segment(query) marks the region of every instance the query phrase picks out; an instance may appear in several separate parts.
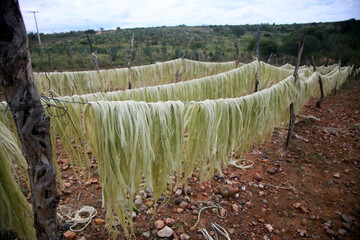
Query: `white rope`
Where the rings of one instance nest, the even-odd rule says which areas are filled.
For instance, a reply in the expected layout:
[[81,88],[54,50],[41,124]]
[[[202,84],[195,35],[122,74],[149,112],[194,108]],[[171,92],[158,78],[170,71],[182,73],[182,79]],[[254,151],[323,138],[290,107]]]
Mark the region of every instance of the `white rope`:
[[[90,223],[97,213],[97,211],[94,207],[90,206],[84,206],[80,208],[81,209],[73,212],[72,212],[71,208],[65,205],[59,205],[59,208],[61,213],[60,215],[58,211],[58,215],[63,221],[64,217],[68,219],[64,222],[74,223],[71,225],[70,230],[74,232],[79,232],[85,229]],[[85,225],[80,229],[72,229],[78,224],[84,224],[85,222]],[[85,215],[86,217],[83,216]]]
[[[217,213],[218,217],[222,218],[226,218],[228,214],[226,209],[220,206],[212,205],[214,206],[209,206],[201,208],[198,214],[198,217],[196,222],[194,226],[194,228],[196,227],[200,220],[200,216],[202,211],[206,209],[212,208],[216,208],[217,209]],[[221,208],[225,210],[225,216],[221,216],[219,213],[219,209]]]
[[[216,223],[211,223],[211,226],[214,230],[216,234],[216,230],[217,231],[222,235],[228,240],[232,240],[231,239],[228,232],[227,232],[225,228],[224,228],[220,225]],[[200,230],[203,234],[206,240],[216,240],[218,239],[217,234],[215,239],[211,237],[207,230],[204,228]]]
[[295,187],[295,183],[289,180],[284,183],[283,184],[287,186],[277,186],[270,184],[269,185],[269,186],[277,188],[289,190],[293,190],[294,192],[294,193],[298,194],[299,192]]
[[[251,168],[253,167],[254,163],[252,160],[244,159],[240,159],[236,160],[231,160],[229,163],[229,165],[236,166],[234,167],[239,168],[245,171],[246,169]],[[237,164],[238,161],[243,161],[249,163],[245,165],[243,164]]]

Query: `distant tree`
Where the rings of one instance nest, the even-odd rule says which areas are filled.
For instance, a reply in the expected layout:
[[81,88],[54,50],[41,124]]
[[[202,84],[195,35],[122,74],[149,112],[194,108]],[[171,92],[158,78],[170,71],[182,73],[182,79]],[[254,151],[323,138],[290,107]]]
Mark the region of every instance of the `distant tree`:
[[237,38],[242,37],[240,36],[244,35],[245,31],[243,27],[239,25],[233,25],[235,26],[230,26],[230,29],[233,34],[236,35]]

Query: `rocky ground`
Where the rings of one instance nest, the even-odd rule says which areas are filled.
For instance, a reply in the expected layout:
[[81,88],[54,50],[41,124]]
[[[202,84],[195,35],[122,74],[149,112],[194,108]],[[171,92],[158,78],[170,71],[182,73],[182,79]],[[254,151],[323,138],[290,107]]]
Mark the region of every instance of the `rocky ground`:
[[[213,226],[221,226],[229,235],[229,239],[360,239],[360,187],[360,80],[351,80],[340,91],[327,97],[320,108],[315,108],[316,99],[311,100],[297,118],[294,137],[291,142],[289,152],[284,152],[284,144],[287,133],[287,129],[276,129],[270,142],[251,149],[242,159],[254,161],[254,167],[245,170],[230,166],[224,169],[224,176],[215,176],[206,182],[200,184],[196,175],[191,178],[187,189],[178,189],[170,196],[165,196],[159,200],[156,212],[152,208],[154,202],[151,193],[144,191],[135,199],[138,209],[134,214],[134,228],[138,239],[196,239],[204,239],[204,228],[212,239],[226,239]],[[96,160],[92,164],[92,180],[81,185],[73,175],[67,159],[61,157],[62,151],[58,149],[58,161],[62,169],[62,176],[66,187],[60,190],[61,194],[60,204],[68,206],[75,210],[85,205],[93,206],[98,212],[93,221],[82,231],[74,233],[68,230],[68,225],[63,225],[64,237],[71,239],[110,239],[111,237],[106,229],[105,212],[101,207],[102,199]],[[124,239],[123,233],[117,239]]]

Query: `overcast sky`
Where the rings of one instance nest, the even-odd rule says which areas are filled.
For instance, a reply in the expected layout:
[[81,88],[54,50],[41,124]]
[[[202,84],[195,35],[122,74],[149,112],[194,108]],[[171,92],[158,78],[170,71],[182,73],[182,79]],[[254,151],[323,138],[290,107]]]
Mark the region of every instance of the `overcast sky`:
[[27,11],[39,11],[36,15],[40,32],[48,33],[57,32],[64,32],[91,29],[97,30],[101,27],[108,29],[140,27],[173,26],[184,24],[188,26],[205,25],[231,25],[246,24],[273,23],[277,24],[340,21],[352,18],[360,19],[360,0],[274,0],[270,1],[262,0],[166,0],[48,0],[19,0],[27,31],[32,32],[36,31],[34,16]]

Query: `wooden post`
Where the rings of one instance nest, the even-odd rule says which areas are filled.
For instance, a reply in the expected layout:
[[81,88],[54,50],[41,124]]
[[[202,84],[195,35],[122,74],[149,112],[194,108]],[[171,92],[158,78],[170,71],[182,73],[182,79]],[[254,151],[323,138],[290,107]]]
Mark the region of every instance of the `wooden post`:
[[48,52],[48,67],[51,68],[51,52],[49,47]]
[[259,81],[258,78],[259,72],[258,70],[260,65],[259,54],[259,49],[260,39],[262,24],[260,24],[258,30],[257,36],[256,51],[256,57],[259,64],[256,74],[255,85],[255,92],[259,91],[258,90]]
[[[32,199],[32,206],[34,214],[34,226],[36,230],[37,239],[61,239],[61,234],[56,209],[60,198],[56,184],[56,171],[53,164],[52,157],[52,148],[50,138],[50,119],[45,113],[41,103],[33,77],[28,46],[28,42],[25,28],[17,0],[8,0],[6,1],[0,1],[0,24],[1,28],[0,43],[0,85],[2,90],[5,94],[6,101],[11,110],[19,138],[22,145],[22,152],[28,164],[28,170]],[[7,219],[1,219],[1,221],[7,221]]]
[[188,52],[188,50],[193,40],[193,37],[191,37],[189,41],[185,51],[182,57],[182,60],[185,58]]
[[[182,64],[180,68],[180,69],[176,71],[175,79],[175,83],[181,81],[182,77]],[[189,41],[185,51],[181,59],[182,61],[185,58],[188,52],[188,50],[193,40],[193,37],[191,37]]]
[[150,54],[149,58],[150,56],[150,64],[154,63],[153,62],[152,53],[152,49],[150,46],[150,51],[149,56]]
[[325,67],[328,67],[329,61],[329,57],[327,55],[326,59],[327,58],[326,60]]
[[[315,106],[317,107],[315,108],[321,108],[321,104],[324,99],[323,83],[322,82],[321,76],[319,74],[319,83],[321,96],[320,97],[317,101]],[[312,59],[313,68],[314,72],[318,71],[316,70],[316,66],[315,61],[313,55],[311,59]]]
[[112,54],[111,47],[109,47],[109,57],[110,63],[110,67],[113,68],[112,61]]
[[283,65],[287,64],[286,63],[286,55],[284,55],[283,60],[282,66]]
[[[338,63],[338,67],[340,73],[341,70],[341,53],[340,55]],[[337,82],[336,82],[334,91],[334,95],[336,95],[337,91]]]
[[[304,44],[306,36],[307,30],[307,28],[306,27],[303,31],[300,43],[299,44],[299,50],[297,60],[297,64],[296,64],[293,76],[294,76],[294,83],[295,85],[297,80],[298,74],[298,70],[300,63],[303,51]],[[296,118],[294,109],[294,105],[292,102],[290,105],[290,120],[288,134],[286,142],[286,150],[289,150],[290,140],[293,134],[295,122]]]
[[131,61],[133,57],[133,53],[134,37],[134,32],[132,33],[131,44],[131,48],[130,53],[128,59],[127,65],[128,71],[128,76],[127,74],[128,80],[128,89],[131,89],[130,74],[130,67]]
[[93,49],[89,34],[89,31],[87,34],[87,38],[91,51],[92,58],[95,66],[95,68],[98,72],[99,71],[98,62],[97,56],[96,55]]
[[239,63],[239,49],[237,43],[235,43],[235,57],[236,69],[238,67]]

